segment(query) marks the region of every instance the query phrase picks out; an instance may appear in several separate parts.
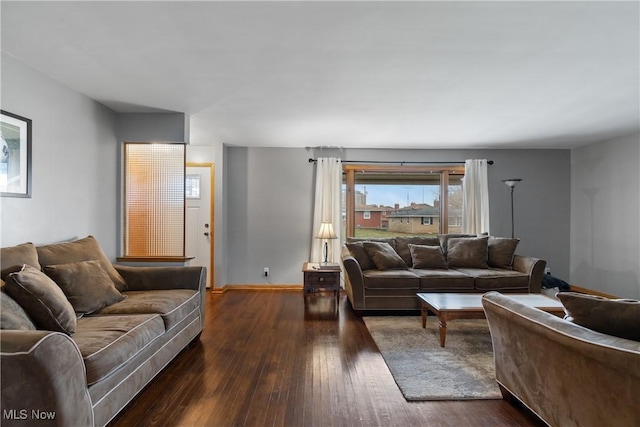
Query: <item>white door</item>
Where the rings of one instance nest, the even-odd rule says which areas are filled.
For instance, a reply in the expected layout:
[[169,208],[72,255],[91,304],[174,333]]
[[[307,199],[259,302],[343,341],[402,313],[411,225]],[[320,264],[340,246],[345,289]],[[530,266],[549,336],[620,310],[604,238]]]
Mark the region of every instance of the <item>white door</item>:
[[213,250],[214,232],[213,228],[212,189],[213,164],[194,164],[188,163],[186,168],[185,183],[186,221],[186,242],[185,255],[193,258],[189,264],[193,266],[205,266],[207,270],[207,287],[211,287],[213,274]]

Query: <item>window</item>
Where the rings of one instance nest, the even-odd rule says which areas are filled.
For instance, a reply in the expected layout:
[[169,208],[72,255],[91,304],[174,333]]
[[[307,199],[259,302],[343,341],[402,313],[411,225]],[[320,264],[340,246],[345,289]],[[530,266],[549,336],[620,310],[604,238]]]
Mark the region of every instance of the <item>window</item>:
[[198,174],[190,174],[185,176],[185,198],[190,199],[200,199],[200,182],[201,176]]
[[185,145],[177,143],[124,143],[124,257],[184,257],[185,195]]
[[[343,188],[345,204],[344,228],[348,237],[380,237],[402,235],[435,235],[459,230],[462,213],[462,193],[461,180],[464,175],[464,166],[404,166],[343,164],[344,180]],[[368,218],[355,212],[386,211],[385,220],[379,224],[370,222],[360,222]]]
[[369,211],[364,211],[363,214],[363,219],[367,220],[371,219],[371,212]]

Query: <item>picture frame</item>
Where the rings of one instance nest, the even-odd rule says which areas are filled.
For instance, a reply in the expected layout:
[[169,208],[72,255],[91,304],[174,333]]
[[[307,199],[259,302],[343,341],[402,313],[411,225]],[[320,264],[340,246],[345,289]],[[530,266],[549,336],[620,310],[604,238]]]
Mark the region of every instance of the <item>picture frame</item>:
[[0,109],[0,132],[1,136],[0,157],[0,197],[21,197],[30,198],[32,189],[32,120]]

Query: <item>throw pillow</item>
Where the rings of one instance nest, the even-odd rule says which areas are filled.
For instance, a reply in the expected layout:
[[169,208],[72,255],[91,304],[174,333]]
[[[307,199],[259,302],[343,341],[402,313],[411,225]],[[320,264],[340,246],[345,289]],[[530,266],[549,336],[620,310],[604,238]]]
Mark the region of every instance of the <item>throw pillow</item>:
[[96,239],[92,235],[88,237],[70,242],[66,242],[40,246],[36,247],[40,263],[43,267],[49,265],[56,265],[84,261],[99,260],[102,267],[109,276],[117,289],[122,292],[126,290],[126,282],[113,266],[100,247]]
[[439,245],[435,246],[419,245],[409,244],[408,246],[410,250],[412,258],[413,268],[418,269],[448,269],[448,267],[441,249]]
[[363,243],[365,242],[356,242],[352,243],[347,243],[346,245],[349,250],[350,254],[354,257],[359,264],[362,271],[376,268],[375,264],[372,262],[364,248]]
[[38,254],[35,247],[32,243],[25,243],[16,246],[1,248],[0,251],[0,266],[2,270],[1,276],[3,279],[9,274],[21,270],[24,264],[29,265],[37,269],[42,269],[38,261]]
[[363,245],[365,250],[375,265],[378,270],[407,269],[407,266],[400,256],[395,251],[390,244],[382,242],[364,242]]
[[606,334],[636,341],[640,341],[640,301],[627,299],[610,299],[602,297],[572,292],[561,292],[557,294],[564,307],[567,314],[566,319],[589,329]]
[[0,292],[0,329],[17,330],[35,330],[36,326],[21,306],[5,292],[3,288]]
[[447,255],[448,241],[451,238],[459,238],[463,237],[467,238],[476,237],[478,236],[474,234],[468,234],[452,233],[450,234],[439,234],[438,237],[439,242],[445,256]]
[[415,236],[397,236],[395,240],[396,240],[395,249],[407,266],[411,267],[413,264],[412,258],[412,254],[409,247],[410,244],[418,245],[433,246],[439,246],[439,241],[437,237]]
[[449,267],[469,268],[488,269],[488,237],[474,237],[472,238],[449,238],[447,241],[447,262]]
[[516,248],[519,242],[519,239],[504,238],[490,236],[488,242],[488,266],[493,267],[507,269],[512,269],[513,260]]
[[361,237],[348,237],[347,239],[347,243],[356,243],[360,242],[362,243],[367,242],[365,241],[370,242],[389,243],[390,246],[395,250],[396,239],[394,238],[383,238]]
[[7,276],[5,286],[7,292],[28,314],[39,328],[54,331],[62,332],[70,335],[74,333],[77,325],[76,315],[72,306],[56,283],[39,270],[31,266],[25,265],[21,271],[13,273]]
[[102,308],[116,303],[125,299],[125,298],[114,286],[107,273],[103,270],[99,261],[96,260],[48,266],[44,267],[44,272],[55,281],[62,290],[74,309],[76,313],[89,314]]

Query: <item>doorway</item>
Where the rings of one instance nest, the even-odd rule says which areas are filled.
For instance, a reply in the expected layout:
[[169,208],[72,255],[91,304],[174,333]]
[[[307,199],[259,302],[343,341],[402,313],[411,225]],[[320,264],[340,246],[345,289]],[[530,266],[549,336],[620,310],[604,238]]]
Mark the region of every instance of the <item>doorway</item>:
[[214,285],[214,190],[214,163],[191,163],[187,162],[186,166],[185,181],[185,207],[186,211],[185,218],[185,255],[193,258],[189,265],[198,266],[203,266],[207,268],[207,288],[213,289]]

